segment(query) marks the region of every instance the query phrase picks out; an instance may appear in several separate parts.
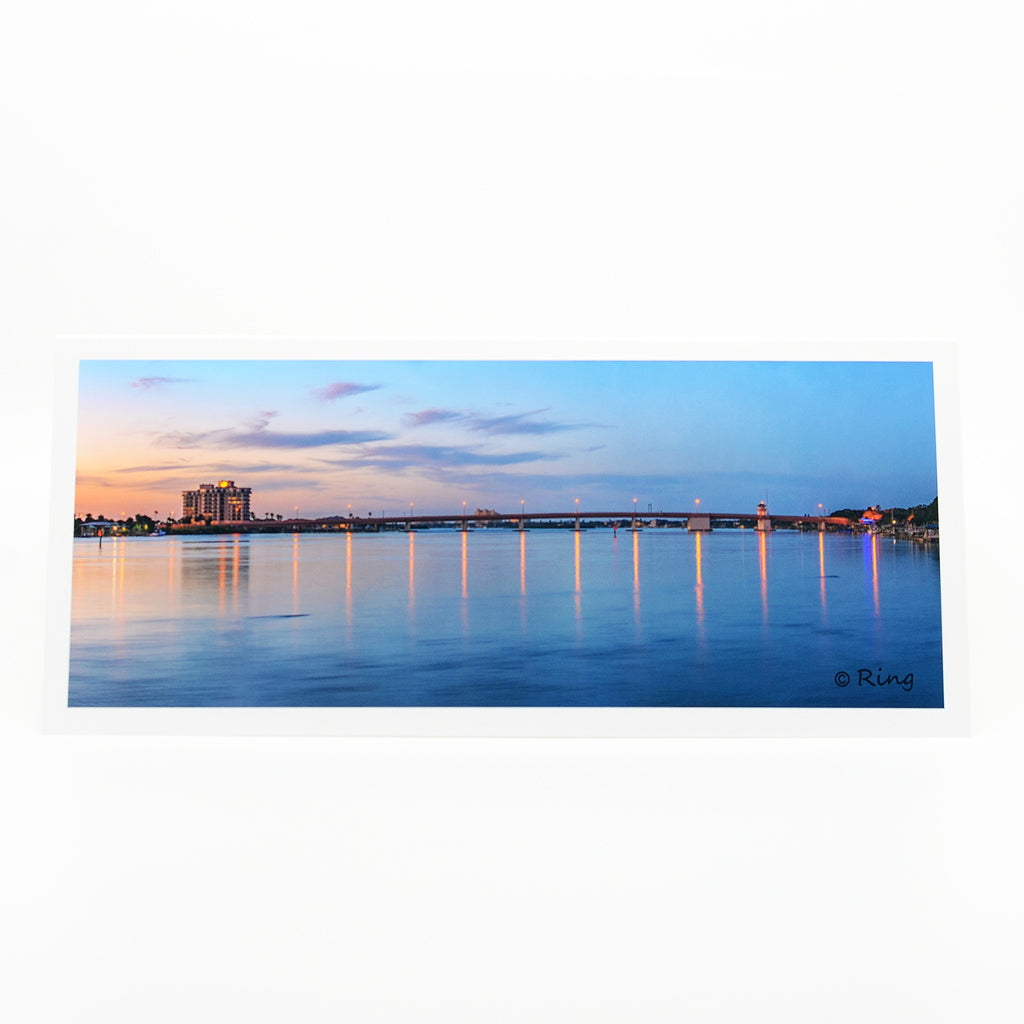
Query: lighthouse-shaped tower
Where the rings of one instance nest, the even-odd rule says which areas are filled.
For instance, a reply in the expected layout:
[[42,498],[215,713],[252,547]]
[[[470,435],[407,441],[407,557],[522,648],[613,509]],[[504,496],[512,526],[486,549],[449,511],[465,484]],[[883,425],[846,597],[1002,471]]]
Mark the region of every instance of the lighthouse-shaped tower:
[[772,528],[767,506],[765,500],[758,503],[757,512],[757,517],[756,530],[764,532],[770,532]]

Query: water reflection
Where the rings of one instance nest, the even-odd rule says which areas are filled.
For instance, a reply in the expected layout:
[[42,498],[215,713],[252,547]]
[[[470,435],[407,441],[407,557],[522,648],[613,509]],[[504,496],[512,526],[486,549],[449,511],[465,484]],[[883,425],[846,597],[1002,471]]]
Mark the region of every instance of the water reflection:
[[767,594],[767,535],[765,531],[758,531],[759,545],[759,560],[761,587],[762,609],[763,618],[767,620],[768,609]]
[[240,536],[236,534],[234,537],[234,543],[232,553],[232,604],[233,608],[237,613],[239,590],[240,544]]
[[520,592],[522,596],[526,596],[526,543],[525,532],[520,531]]
[[640,531],[635,529],[633,532],[633,616],[636,624],[638,634],[640,631]]
[[408,532],[409,542],[409,606],[411,610],[415,602],[415,532],[411,530]]
[[696,584],[695,589],[698,626],[701,632],[701,636],[703,639],[704,615],[704,598],[703,589],[702,566],[701,534],[698,530],[695,535],[696,549],[695,548],[696,564]]
[[[692,553],[683,531],[635,533],[630,551],[608,551],[613,532],[588,531],[588,601],[582,608],[582,531],[534,531],[528,538],[494,530],[468,536],[439,530],[406,535],[283,536],[138,539],[75,542],[70,698],[76,704],[422,705],[577,704],[750,703],[751,665],[770,667],[756,698],[772,704],[846,706],[853,697],[833,687],[836,633],[812,628],[842,610],[843,644],[870,652],[915,669],[914,691],[895,695],[900,702],[941,703],[941,636],[939,630],[937,557],[918,546],[887,544],[868,536],[809,535],[787,530],[772,535],[771,616],[768,610],[767,536],[746,531],[694,532]],[[807,573],[817,553],[820,578],[817,611]],[[880,609],[881,557],[886,557],[886,615]],[[468,543],[474,543],[474,593],[468,587]],[[891,700],[889,692],[856,694],[862,700]],[[567,559],[571,559],[571,603],[566,601]],[[290,619],[293,600],[304,615]],[[705,580],[704,547],[712,583]],[[625,626],[632,605],[634,630]]]
[[469,634],[469,623],[468,612],[469,608],[468,595],[468,532],[464,528],[461,534],[461,593],[462,597],[461,608],[461,620],[464,637]]
[[464,599],[468,598],[468,532],[464,530],[461,535],[461,574],[462,596]]
[[580,560],[580,531],[576,530],[574,536],[574,557],[575,579],[575,590],[578,594],[581,589]]
[[580,563],[580,531],[577,529],[574,534],[574,548],[575,582],[574,596],[575,612],[577,623],[581,621],[582,608],[581,607],[581,586]]
[[520,558],[519,566],[520,570],[520,621],[522,630],[525,635],[527,624],[526,580],[526,541],[525,532],[520,528],[519,536]]
[[125,569],[125,542],[124,537],[113,541],[114,550],[112,560],[112,591],[115,601],[115,616],[120,620],[124,619]]
[[871,556],[874,612],[877,617],[880,613],[879,585],[878,570],[878,538],[876,534],[871,534]]
[[826,611],[826,593],[825,572],[824,549],[824,531],[819,531],[819,563],[820,585],[820,597],[823,617]]
[[353,636],[353,620],[352,607],[353,603],[352,582],[352,535],[350,531],[346,535],[346,569],[345,600],[346,644],[348,648],[352,648]]

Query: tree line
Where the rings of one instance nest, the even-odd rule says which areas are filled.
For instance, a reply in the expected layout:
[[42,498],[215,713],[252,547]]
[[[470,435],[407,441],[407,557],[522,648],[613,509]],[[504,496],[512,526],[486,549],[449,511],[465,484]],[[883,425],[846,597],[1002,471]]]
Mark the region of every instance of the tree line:
[[[895,507],[888,509],[882,509],[884,516],[883,522],[905,523],[911,520],[916,526],[939,523],[938,499],[937,495],[930,503],[917,505],[905,508]],[[833,510],[830,515],[849,519],[856,521],[864,514],[865,508]]]

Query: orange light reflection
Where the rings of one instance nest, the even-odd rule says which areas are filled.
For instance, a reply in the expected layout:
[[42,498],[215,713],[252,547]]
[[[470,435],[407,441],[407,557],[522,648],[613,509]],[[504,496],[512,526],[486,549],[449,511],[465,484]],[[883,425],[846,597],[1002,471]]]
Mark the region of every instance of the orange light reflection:
[[415,592],[414,550],[415,540],[415,533],[410,530],[408,535],[409,537],[409,601],[410,607],[414,604]]
[[226,602],[226,585],[227,559],[226,544],[222,541],[219,546],[218,551],[218,591],[219,611],[223,614]]
[[574,553],[575,571],[575,588],[576,592],[580,592],[581,588],[580,565],[580,534],[577,530],[575,533]]
[[762,606],[763,614],[767,617],[767,563],[766,534],[763,530],[758,533],[759,541],[759,557],[761,588]]
[[696,543],[696,584],[695,588],[696,598],[696,607],[699,627],[703,627],[704,619],[703,585],[702,570],[701,532],[695,533]]
[[826,607],[826,591],[825,572],[824,549],[824,532],[819,530],[819,558],[820,580],[820,593],[822,610],[825,611]]
[[872,556],[872,570],[873,590],[874,608],[876,616],[880,614],[879,584],[878,569],[878,558],[877,535],[873,533],[871,538]]
[[819,531],[819,565],[821,578],[824,578],[825,574],[824,553],[824,533]]
[[349,531],[346,535],[346,580],[345,589],[346,627],[346,641],[351,645],[352,634],[352,535]]
[[463,530],[461,538],[461,570],[462,598],[468,598],[468,533]]
[[575,592],[574,596],[575,612],[577,623],[581,621],[581,587],[580,564],[580,531],[576,530],[574,535],[575,539],[574,548],[575,578]]
[[526,540],[524,532],[520,532],[520,592],[524,597],[526,593]]
[[640,626],[640,585],[639,562],[639,531],[633,530],[632,535],[633,561],[634,607],[635,622],[638,630]]

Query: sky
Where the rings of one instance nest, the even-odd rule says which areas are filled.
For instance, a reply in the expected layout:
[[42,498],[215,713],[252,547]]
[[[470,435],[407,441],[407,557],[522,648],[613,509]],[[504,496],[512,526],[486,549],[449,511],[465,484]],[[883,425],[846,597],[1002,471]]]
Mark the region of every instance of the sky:
[[179,517],[182,491],[226,479],[252,489],[252,512],[308,518],[333,515],[451,514],[465,507],[545,512],[588,511],[662,510],[722,512],[752,512],[764,498],[775,514],[929,503],[937,493],[932,365],[926,362],[572,361],[81,360],[78,403],[76,515]]

